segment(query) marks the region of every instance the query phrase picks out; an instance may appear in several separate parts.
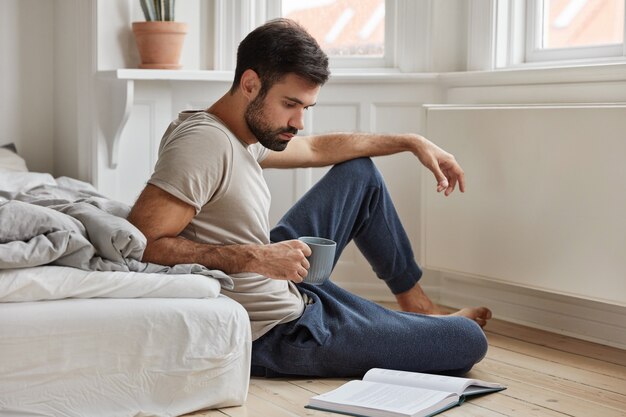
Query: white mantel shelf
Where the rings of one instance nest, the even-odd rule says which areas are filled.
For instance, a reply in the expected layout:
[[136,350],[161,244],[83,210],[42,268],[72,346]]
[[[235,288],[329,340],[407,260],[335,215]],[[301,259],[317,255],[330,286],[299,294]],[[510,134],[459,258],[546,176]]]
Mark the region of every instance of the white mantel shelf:
[[[98,74],[101,78],[110,79],[140,81],[138,80],[171,81],[199,81],[232,82],[234,75],[234,71],[200,70],[159,70],[137,69],[116,69],[114,70],[99,71]],[[404,82],[408,81],[417,82],[432,82],[438,78],[439,74],[435,73],[402,73],[396,70],[382,69],[376,70],[368,69],[366,70],[335,70],[331,75],[329,82]]]
[[132,81],[147,80],[180,81],[218,81],[231,82],[234,75],[233,71],[196,70],[179,70],[137,69],[115,69],[117,70],[99,71],[99,75],[104,78]]

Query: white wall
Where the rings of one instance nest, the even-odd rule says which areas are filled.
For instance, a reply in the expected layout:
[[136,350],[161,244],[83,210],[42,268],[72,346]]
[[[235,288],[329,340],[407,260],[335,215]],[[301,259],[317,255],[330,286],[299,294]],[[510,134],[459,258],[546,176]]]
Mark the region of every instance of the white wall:
[[50,1],[28,0],[3,0],[0,4],[0,68],[0,144],[15,142],[19,151],[25,158],[30,169],[39,171],[50,172],[54,169],[53,149],[54,141],[54,21],[54,3]]

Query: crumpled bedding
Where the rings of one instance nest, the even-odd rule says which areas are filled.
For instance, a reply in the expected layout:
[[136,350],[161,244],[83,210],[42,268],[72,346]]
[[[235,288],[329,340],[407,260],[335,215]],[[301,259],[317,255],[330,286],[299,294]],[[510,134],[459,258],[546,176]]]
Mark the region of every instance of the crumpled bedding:
[[44,265],[56,265],[76,268],[86,271],[112,271],[175,274],[195,274],[218,279],[223,288],[232,289],[233,285],[232,279],[222,271],[209,269],[199,264],[183,264],[170,267],[140,261],[146,246],[146,237],[126,219],[131,207],[122,203],[111,200],[98,193],[90,184],[66,177],[54,179],[47,174],[1,172],[0,177],[0,270],[34,267]]

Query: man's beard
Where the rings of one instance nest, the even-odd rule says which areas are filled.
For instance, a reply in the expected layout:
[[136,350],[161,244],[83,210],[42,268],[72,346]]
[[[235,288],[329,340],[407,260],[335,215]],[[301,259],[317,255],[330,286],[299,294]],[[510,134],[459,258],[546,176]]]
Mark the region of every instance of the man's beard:
[[280,139],[278,136],[284,133],[297,134],[298,130],[293,127],[289,127],[274,129],[269,125],[263,112],[264,101],[264,97],[258,96],[247,106],[244,116],[248,127],[262,146],[274,151],[283,151],[287,146],[289,141]]

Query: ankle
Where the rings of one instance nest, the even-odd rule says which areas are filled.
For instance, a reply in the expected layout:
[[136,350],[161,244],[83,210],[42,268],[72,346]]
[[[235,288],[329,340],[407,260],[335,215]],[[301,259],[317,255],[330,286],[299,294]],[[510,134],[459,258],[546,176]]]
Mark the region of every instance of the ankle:
[[400,307],[403,311],[427,314],[442,314],[438,306],[437,307],[423,291],[419,284],[415,284],[414,287],[404,292],[395,295],[397,301]]

